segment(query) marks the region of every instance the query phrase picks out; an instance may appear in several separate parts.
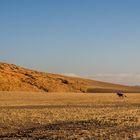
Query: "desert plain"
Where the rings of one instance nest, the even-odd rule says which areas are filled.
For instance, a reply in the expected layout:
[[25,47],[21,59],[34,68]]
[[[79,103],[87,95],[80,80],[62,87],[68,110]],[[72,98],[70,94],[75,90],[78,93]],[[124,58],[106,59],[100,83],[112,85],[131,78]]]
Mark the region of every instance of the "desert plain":
[[9,139],[17,140],[21,139],[26,140],[64,140],[110,140],[108,139],[117,140],[140,140],[140,93],[128,93],[124,94],[128,97],[123,98],[119,98],[115,93],[65,93],[29,92],[8,92],[2,91],[0,94],[0,139],[5,140],[11,140]]
[[[139,140],[140,138],[140,86],[132,86],[122,85],[86,79],[75,77],[71,77],[65,76],[58,74],[54,74],[32,70],[14,65],[15,64],[0,63],[0,140],[112,140]],[[128,97],[118,97],[115,92],[120,92],[124,93]]]

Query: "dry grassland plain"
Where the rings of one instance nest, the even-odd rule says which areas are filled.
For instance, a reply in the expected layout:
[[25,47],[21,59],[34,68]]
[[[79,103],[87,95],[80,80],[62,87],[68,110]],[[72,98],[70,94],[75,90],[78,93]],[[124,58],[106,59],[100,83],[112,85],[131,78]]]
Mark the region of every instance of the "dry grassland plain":
[[32,139],[36,140],[40,139],[47,140],[95,140],[110,140],[108,139],[117,140],[132,140],[140,140],[140,94],[125,94],[128,96],[125,99],[117,97],[115,93],[106,94],[88,93],[40,93],[18,92],[0,92],[0,139],[6,140],[10,139],[17,140],[21,139],[28,140]]

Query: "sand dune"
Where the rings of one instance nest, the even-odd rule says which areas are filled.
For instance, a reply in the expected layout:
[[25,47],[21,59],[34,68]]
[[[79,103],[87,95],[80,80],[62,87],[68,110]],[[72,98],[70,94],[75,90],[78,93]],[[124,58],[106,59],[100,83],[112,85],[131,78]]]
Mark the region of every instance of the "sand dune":
[[43,72],[39,72],[37,71],[24,68],[14,65],[15,64],[0,63],[0,91],[28,91],[47,92],[114,92],[120,90],[118,91],[131,92],[140,92],[140,87],[134,86],[127,86],[109,83],[92,80],[65,76],[56,74],[52,74]]

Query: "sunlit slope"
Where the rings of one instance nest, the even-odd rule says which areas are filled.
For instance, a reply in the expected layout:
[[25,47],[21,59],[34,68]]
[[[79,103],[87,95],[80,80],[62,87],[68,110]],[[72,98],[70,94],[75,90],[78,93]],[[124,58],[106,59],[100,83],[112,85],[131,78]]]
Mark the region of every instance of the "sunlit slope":
[[140,92],[140,88],[138,87],[127,86],[115,84],[107,83],[93,80],[83,79],[81,78],[69,77],[56,74],[52,74],[43,72],[39,72],[37,71],[24,68],[11,64],[4,63],[0,63],[0,91],[34,91],[53,92],[114,92],[120,90],[118,91],[131,92]]

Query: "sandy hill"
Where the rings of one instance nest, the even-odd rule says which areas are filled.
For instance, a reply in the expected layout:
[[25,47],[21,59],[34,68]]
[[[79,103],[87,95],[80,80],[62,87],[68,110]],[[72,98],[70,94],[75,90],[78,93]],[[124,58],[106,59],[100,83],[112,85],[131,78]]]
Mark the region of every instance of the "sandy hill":
[[62,75],[46,73],[28,69],[17,66],[13,64],[1,63],[0,64],[0,91],[36,91],[55,92],[114,92],[120,90],[118,91],[131,92],[140,92],[140,87],[125,86],[121,85],[108,83],[104,82],[97,81],[85,79],[72,77],[62,76]]

